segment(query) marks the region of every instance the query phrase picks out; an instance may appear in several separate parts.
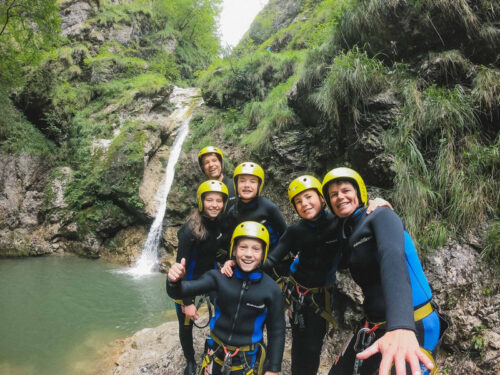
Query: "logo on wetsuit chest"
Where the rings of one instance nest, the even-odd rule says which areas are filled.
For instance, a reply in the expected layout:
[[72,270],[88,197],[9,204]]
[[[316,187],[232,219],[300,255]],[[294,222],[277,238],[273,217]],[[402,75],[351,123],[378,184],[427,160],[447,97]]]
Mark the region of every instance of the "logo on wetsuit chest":
[[259,309],[261,309],[265,308],[265,304],[259,305],[255,305],[248,302],[246,304],[247,306]]
[[330,244],[338,242],[338,239],[332,239],[334,240],[326,241],[325,244]]
[[367,236],[369,237],[364,237],[362,238],[357,242],[352,246],[355,247],[356,247],[372,239],[374,237],[372,236]]
[[216,239],[218,240],[219,239],[222,237],[222,233],[219,233],[219,234]]

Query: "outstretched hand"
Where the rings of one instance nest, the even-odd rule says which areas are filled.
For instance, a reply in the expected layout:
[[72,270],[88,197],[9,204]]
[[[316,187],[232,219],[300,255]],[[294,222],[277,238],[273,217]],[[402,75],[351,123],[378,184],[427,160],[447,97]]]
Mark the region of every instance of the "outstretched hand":
[[176,282],[180,280],[184,275],[186,273],[185,266],[186,262],[185,258],[182,258],[180,263],[176,263],[172,265],[168,272],[168,279],[172,282]]
[[413,375],[421,375],[420,368],[420,361],[424,364],[427,369],[431,370],[434,366],[431,360],[421,351],[416,337],[414,331],[402,329],[398,329],[386,333],[365,350],[355,356],[359,359],[364,360],[379,352],[382,354],[382,358],[379,369],[378,375],[385,375],[389,373],[393,363],[396,370],[396,375],[406,375],[406,362],[409,363]]
[[233,261],[235,260],[230,260],[226,261],[221,269],[221,273],[227,276],[228,277],[232,277],[233,275],[233,267],[237,264]]

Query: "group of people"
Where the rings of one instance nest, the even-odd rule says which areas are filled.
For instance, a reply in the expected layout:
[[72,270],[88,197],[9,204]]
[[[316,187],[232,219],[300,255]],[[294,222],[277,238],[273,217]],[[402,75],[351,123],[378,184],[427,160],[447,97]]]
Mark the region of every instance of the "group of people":
[[[369,201],[365,184],[358,173],[348,168],[336,168],[327,173],[322,182],[310,175],[303,175],[290,182],[287,197],[301,220],[288,226],[277,205],[261,195],[265,180],[264,170],[256,163],[246,161],[235,168],[232,180],[223,174],[224,156],[219,147],[207,146],[198,153],[199,166],[208,180],[200,184],[197,191],[197,206],[178,232],[179,243],[176,262],[168,271],[167,292],[176,302],[180,341],[186,360],[185,374],[273,375],[280,373],[285,340],[285,313],[289,319],[292,331],[292,375],[315,375],[318,370],[323,340],[329,325],[335,322],[332,308],[336,302],[333,293],[338,269],[348,269],[363,293],[365,318],[332,365],[329,374],[371,374],[422,375],[436,373],[435,355],[446,324],[439,316],[432,301],[432,294],[411,239],[400,219],[384,199]],[[194,297],[208,294],[214,307],[202,362],[197,372],[192,332],[193,322],[199,319]],[[267,343],[263,342],[264,325],[267,333]]]

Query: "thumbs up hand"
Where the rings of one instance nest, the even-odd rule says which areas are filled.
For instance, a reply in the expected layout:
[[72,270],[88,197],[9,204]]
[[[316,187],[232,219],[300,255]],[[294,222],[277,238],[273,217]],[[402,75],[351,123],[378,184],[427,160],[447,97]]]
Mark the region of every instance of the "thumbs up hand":
[[186,262],[185,258],[181,258],[181,263],[176,263],[169,269],[168,274],[168,279],[172,282],[176,282],[180,280],[184,275],[186,273],[185,266]]

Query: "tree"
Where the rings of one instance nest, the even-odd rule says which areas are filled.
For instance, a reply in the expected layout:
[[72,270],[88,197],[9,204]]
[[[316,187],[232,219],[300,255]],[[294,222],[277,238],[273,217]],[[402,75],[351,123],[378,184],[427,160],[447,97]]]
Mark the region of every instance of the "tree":
[[60,21],[58,14],[57,0],[0,0],[0,85],[5,86],[15,85],[19,83],[27,66],[37,64],[45,52],[51,49],[57,44]]
[[177,40],[178,46],[176,53],[179,63],[188,65],[192,68],[199,69],[205,68],[218,53],[220,48],[217,23],[220,12],[221,0],[156,0],[154,3],[154,9],[155,19],[160,31],[165,31],[170,30]]

